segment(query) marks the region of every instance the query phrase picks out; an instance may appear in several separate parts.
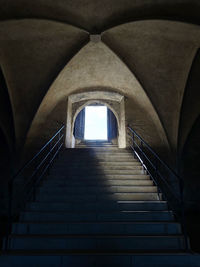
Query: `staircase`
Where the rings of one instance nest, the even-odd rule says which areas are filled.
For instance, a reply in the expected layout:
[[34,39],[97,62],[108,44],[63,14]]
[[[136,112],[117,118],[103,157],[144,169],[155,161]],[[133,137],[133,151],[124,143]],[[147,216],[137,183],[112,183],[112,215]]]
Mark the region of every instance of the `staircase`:
[[52,168],[50,174],[37,189],[34,201],[27,203],[26,208],[20,215],[19,222],[13,224],[9,242],[10,255],[5,254],[0,257],[1,266],[67,266],[71,267],[78,266],[82,267],[109,266],[137,267],[152,266],[200,266],[200,256],[184,253],[184,240],[179,223],[176,222],[172,212],[168,208],[167,202],[162,199],[162,195],[157,193],[157,188],[143,169],[140,163],[133,156],[129,150],[119,149],[110,144],[90,142],[81,144],[75,149],[69,149],[62,151],[59,158]]

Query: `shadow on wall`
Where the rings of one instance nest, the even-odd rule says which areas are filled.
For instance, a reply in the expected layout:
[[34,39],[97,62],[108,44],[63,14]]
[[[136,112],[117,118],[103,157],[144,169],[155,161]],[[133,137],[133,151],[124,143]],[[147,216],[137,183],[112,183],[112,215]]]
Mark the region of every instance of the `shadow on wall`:
[[12,146],[12,149],[14,149],[15,145],[15,132],[13,116],[13,112],[9,95],[8,90],[8,89],[4,75],[0,66],[0,124],[2,129],[2,133],[4,136],[3,131],[3,129],[5,134],[6,132],[6,136],[10,146]]
[[0,128],[0,243],[2,246],[2,236],[5,234],[7,221],[8,211],[8,202],[9,198],[8,191],[8,182],[11,176],[11,156],[9,146],[2,130]]
[[27,136],[25,146],[24,144],[23,152],[21,158],[21,166],[23,166],[25,162],[26,162],[32,158],[59,129],[65,124],[66,120],[66,108],[67,102],[65,98],[64,100],[60,101],[52,111],[46,116],[40,120],[39,119],[35,121],[32,125],[30,130]]
[[200,162],[200,116],[199,116],[192,128],[183,149],[181,163],[181,168],[182,176],[184,177],[185,189],[184,196],[187,204],[187,208],[190,210],[199,210],[200,212],[200,193],[199,195],[200,189],[200,168],[199,170]]
[[199,167],[200,165],[200,115],[192,127],[192,128],[186,142],[182,152],[181,165],[181,172],[184,179],[184,189],[185,187],[184,194],[185,202],[187,213],[188,231],[191,241],[191,246],[194,251],[200,252],[199,242],[200,236],[200,228],[199,230],[200,218],[200,171]]

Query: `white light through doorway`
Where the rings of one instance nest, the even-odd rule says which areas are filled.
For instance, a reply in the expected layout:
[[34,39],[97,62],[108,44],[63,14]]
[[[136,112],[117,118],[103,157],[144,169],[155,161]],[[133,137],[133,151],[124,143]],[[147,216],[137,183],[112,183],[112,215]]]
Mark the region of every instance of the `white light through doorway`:
[[87,106],[85,109],[85,128],[84,139],[89,140],[107,140],[107,107],[103,106]]

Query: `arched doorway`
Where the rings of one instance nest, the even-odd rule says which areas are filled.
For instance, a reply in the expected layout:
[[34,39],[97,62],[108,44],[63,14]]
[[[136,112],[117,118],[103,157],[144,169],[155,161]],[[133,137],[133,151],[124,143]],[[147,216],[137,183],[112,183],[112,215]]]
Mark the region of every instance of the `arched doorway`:
[[[68,97],[67,123],[66,128],[66,147],[72,148],[75,147],[75,142],[78,138],[78,134],[81,141],[84,137],[84,130],[85,124],[83,123],[85,114],[83,110],[87,106],[94,105],[98,106],[102,105],[107,107],[108,112],[107,113],[107,126],[108,132],[107,136],[108,140],[112,140],[116,144],[121,148],[125,148],[126,146],[125,116],[124,97],[117,93],[113,92],[95,91],[90,92],[82,93],[72,95]],[[74,133],[77,137],[75,139]]]
[[110,108],[109,109],[106,105],[99,102],[94,102],[84,107],[77,115],[75,119],[73,133],[73,135],[77,143],[78,142],[84,140],[93,140],[106,141],[110,142],[114,144],[117,144],[118,134],[118,123],[116,117]]

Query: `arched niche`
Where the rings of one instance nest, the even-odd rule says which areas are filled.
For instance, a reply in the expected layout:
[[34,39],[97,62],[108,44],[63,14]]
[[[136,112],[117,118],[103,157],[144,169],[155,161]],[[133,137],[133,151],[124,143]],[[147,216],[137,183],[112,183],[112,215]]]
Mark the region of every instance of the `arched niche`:
[[68,99],[66,134],[66,147],[71,148],[75,147],[75,140],[73,134],[74,124],[77,116],[82,109],[87,106],[95,102],[96,103],[102,104],[108,107],[112,111],[116,118],[118,126],[118,145],[121,149],[126,147],[126,140],[125,121],[125,117],[124,96],[114,92],[102,91],[91,91],[89,92],[81,93],[70,95]]

